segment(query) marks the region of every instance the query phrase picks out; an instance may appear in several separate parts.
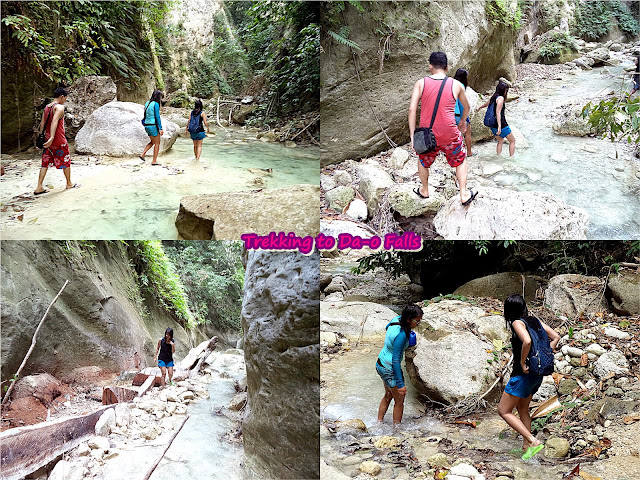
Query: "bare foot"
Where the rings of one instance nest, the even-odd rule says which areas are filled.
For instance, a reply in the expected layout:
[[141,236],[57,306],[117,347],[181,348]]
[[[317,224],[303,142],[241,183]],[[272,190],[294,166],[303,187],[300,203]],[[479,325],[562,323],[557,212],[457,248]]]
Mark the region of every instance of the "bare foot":
[[67,184],[66,189],[79,188],[80,186],[80,184],[75,183],[73,184]]
[[525,439],[523,439],[523,450],[527,450],[528,448],[533,446],[537,446],[541,444],[541,441],[534,437],[532,442],[530,442]]

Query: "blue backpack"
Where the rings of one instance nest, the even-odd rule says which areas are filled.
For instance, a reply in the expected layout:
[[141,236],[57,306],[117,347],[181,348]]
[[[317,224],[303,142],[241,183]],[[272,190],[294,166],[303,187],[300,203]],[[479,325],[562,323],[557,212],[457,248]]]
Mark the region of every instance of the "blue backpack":
[[550,345],[550,341],[546,333],[539,320],[534,317],[528,317],[530,320],[533,319],[538,323],[538,328],[534,329],[523,319],[524,323],[527,325],[527,329],[532,341],[531,348],[528,357],[530,373],[540,376],[551,375],[554,371],[554,355]]
[[202,119],[201,114],[196,116],[195,117],[192,112],[189,120],[188,129],[189,132],[192,133],[204,132],[204,128],[202,126]]
[[484,125],[491,128],[498,128],[498,124],[496,114],[496,103],[494,100],[488,107],[484,119]]

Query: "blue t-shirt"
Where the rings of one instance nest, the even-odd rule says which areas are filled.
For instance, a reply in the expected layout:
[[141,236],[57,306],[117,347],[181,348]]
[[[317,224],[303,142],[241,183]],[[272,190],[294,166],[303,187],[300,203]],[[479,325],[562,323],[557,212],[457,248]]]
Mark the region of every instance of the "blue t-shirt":
[[[149,101],[145,103],[145,126],[149,126],[156,125],[159,130],[163,130],[160,118],[159,106],[158,102],[153,101]],[[148,105],[151,103],[151,106]]]
[[401,317],[397,315],[387,327],[385,339],[385,343],[378,357],[380,362],[384,368],[393,371],[395,381],[398,388],[404,387],[404,384],[401,367],[401,363],[404,355],[404,352],[408,346],[409,340],[406,334],[400,325],[391,325],[391,323],[399,323]]

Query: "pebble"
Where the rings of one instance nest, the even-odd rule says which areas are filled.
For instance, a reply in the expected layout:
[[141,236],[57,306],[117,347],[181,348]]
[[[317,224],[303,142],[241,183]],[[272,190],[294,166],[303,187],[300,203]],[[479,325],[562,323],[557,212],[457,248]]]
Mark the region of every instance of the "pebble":
[[426,459],[430,466],[436,466],[442,468],[448,466],[448,461],[446,455],[442,453],[437,453],[432,456]]
[[[567,354],[572,357],[581,357],[585,352],[581,349],[574,347],[572,347],[566,346],[561,348],[563,348],[563,353]],[[566,353],[564,350],[566,348]]]
[[378,474],[382,469],[382,467],[377,462],[368,460],[364,462],[358,467],[361,472],[369,474],[374,476]]
[[624,340],[631,338],[631,335],[628,333],[612,327],[605,327],[604,330],[604,334],[610,337],[611,337]]

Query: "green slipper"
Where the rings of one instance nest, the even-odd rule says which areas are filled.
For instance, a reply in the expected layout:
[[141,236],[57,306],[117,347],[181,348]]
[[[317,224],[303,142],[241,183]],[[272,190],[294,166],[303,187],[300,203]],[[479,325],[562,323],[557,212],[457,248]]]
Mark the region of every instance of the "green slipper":
[[527,450],[522,456],[523,461],[524,460],[528,460],[532,458],[544,448],[544,444],[538,444],[540,445],[529,447]]

